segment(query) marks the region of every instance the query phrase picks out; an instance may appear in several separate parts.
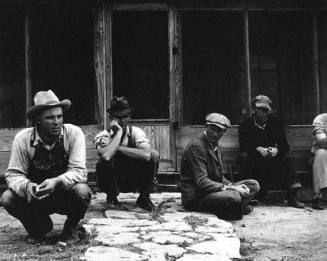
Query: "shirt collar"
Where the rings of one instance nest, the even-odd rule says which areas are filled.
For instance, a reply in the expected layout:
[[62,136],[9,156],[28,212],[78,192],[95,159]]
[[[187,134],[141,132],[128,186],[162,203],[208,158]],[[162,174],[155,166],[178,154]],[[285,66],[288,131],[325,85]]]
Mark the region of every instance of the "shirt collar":
[[[44,145],[46,145],[45,143],[39,134],[37,128],[35,127],[33,132],[31,136],[31,146],[35,147],[40,143]],[[61,132],[59,136],[51,146],[51,147],[57,142],[62,140],[63,138],[63,126],[61,129]]]
[[255,126],[260,129],[265,130],[265,129],[267,125],[267,123],[266,123],[263,125],[259,125],[256,121],[255,117],[253,114],[253,118],[254,124]]

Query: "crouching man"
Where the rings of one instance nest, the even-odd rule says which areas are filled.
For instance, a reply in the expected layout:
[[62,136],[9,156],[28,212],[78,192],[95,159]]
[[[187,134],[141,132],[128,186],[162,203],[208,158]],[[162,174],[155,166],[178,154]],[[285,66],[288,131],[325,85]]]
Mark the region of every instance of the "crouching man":
[[110,121],[110,131],[105,130],[99,133],[94,140],[97,147],[100,158],[96,168],[97,178],[97,186],[107,194],[107,202],[110,206],[119,204],[117,197],[120,192],[134,192],[138,191],[140,194],[136,202],[137,206],[145,210],[150,211],[155,207],[150,198],[150,194],[153,189],[153,183],[159,164],[159,153],[151,147],[150,142],[143,130],[130,124],[131,115],[132,109],[129,105],[128,100],[124,97],[114,97],[111,102],[111,106],[108,110]]
[[87,179],[87,172],[85,162],[85,138],[81,129],[71,124],[63,124],[63,112],[70,108],[71,102],[66,99],[60,102],[56,95],[51,90],[38,92],[34,97],[34,105],[27,113],[27,117],[34,122],[35,127],[27,128],[17,133],[13,141],[9,165],[5,173],[8,189],[2,194],[2,203],[5,209],[22,223],[28,233],[27,242],[32,243],[43,241],[46,234],[52,230],[53,224],[49,214],[57,213],[68,216],[59,239],[64,241],[77,238],[77,227],[87,210],[92,196],[91,190],[86,183]]
[[259,183],[255,180],[242,180],[234,184],[224,177],[222,171],[222,151],[218,142],[230,125],[229,119],[223,115],[218,113],[211,113],[206,116],[206,129],[201,137],[193,140],[185,147],[182,158],[181,167],[182,203],[185,209],[203,212],[210,212],[216,214],[219,218],[228,219],[241,219],[243,214],[249,214],[252,210],[252,206],[249,205],[249,202],[259,190]]

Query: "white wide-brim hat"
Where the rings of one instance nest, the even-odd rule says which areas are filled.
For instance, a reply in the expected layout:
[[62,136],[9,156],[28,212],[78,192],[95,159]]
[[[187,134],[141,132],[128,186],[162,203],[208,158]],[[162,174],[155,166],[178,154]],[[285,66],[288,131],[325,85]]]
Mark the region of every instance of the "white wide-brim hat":
[[32,119],[38,114],[43,111],[50,108],[55,107],[62,107],[62,110],[65,111],[71,106],[71,101],[67,99],[60,101],[59,100],[52,90],[47,90],[49,91],[40,91],[35,94],[34,99],[34,106],[31,107],[27,112],[27,118]]

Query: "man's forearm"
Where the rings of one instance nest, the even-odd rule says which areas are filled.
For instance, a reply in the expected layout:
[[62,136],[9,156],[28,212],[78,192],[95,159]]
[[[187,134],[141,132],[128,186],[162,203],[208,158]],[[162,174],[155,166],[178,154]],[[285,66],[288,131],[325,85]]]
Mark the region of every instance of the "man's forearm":
[[121,136],[117,135],[116,135],[112,140],[110,143],[105,146],[98,149],[98,154],[101,158],[105,160],[109,160],[114,156],[117,151],[119,147]]
[[119,146],[118,149],[118,151],[124,155],[125,155],[132,158],[139,159],[143,160],[148,161],[151,159],[151,152],[150,150],[146,150],[141,148],[132,148],[124,146]]

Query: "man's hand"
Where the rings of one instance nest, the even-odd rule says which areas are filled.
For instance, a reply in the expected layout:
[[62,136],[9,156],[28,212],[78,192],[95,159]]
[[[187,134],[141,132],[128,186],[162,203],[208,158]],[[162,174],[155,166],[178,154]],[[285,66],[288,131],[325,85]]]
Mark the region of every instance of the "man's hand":
[[38,199],[38,198],[35,192],[36,190],[37,184],[32,182],[28,182],[26,185],[26,192],[27,202],[30,203],[34,200]]
[[269,147],[268,150],[270,156],[273,157],[277,156],[278,152],[278,148],[276,147]]
[[112,120],[110,123],[110,129],[113,131],[114,135],[114,137],[117,133],[120,134],[118,133],[122,134],[122,129],[117,120]]
[[268,148],[261,147],[257,147],[256,149],[263,157],[267,157],[269,154]]
[[56,178],[47,179],[37,186],[36,191],[36,195],[37,195],[39,200],[42,199],[43,199],[51,195],[55,190],[62,182],[61,182],[60,178],[56,177]]
[[249,195],[250,191],[250,190],[246,185],[242,184],[240,185],[227,185],[226,188],[228,190],[234,190],[239,192],[242,197],[244,197],[248,195]]

